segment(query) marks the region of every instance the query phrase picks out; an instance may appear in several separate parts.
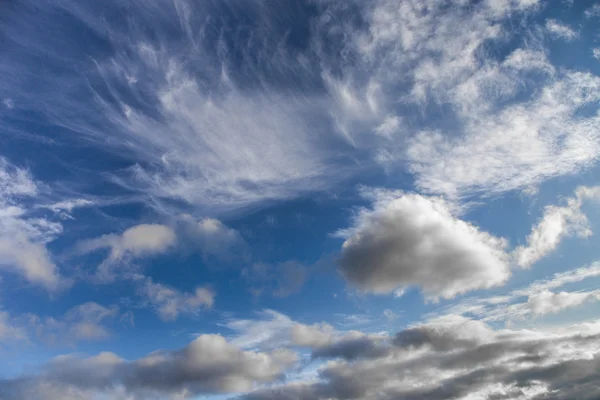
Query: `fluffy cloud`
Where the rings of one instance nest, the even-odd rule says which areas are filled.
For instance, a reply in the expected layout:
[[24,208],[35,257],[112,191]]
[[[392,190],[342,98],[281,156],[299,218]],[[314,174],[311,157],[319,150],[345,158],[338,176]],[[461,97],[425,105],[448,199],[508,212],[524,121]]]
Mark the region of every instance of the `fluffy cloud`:
[[40,194],[39,182],[34,181],[28,170],[18,168],[11,164],[4,158],[0,157],[0,268],[6,268],[21,275],[30,283],[42,286],[50,290],[57,290],[61,284],[61,278],[58,269],[46,247],[62,230],[62,225],[42,216],[34,214],[22,204]]
[[199,247],[205,257],[213,257],[223,261],[228,261],[245,257],[245,243],[239,232],[234,229],[228,227],[216,218],[204,218],[198,221],[189,215],[185,215],[181,218],[183,225],[183,230],[185,231],[191,247]]
[[[571,398],[594,399],[600,394],[600,377],[597,372],[600,348],[597,343],[600,333],[600,324],[576,325],[557,331],[494,330],[484,323],[450,315],[443,318],[415,326],[387,339],[371,338],[371,344],[380,350],[377,354],[369,350],[350,354],[339,352],[330,354],[332,360],[319,369],[319,380],[308,382],[294,382],[278,387],[261,389],[242,398],[255,400],[274,399],[398,399],[465,399],[469,398],[538,400],[543,399],[567,399]],[[363,344],[363,349],[370,349]]]
[[136,399],[161,398],[186,398],[202,394],[250,391],[257,384],[275,381],[281,378],[284,371],[292,366],[296,361],[295,354],[285,350],[280,350],[267,353],[244,351],[229,343],[220,335],[201,335],[182,349],[171,351],[158,351],[133,361],[127,361],[113,353],[101,353],[95,356],[84,358],[72,355],[58,357],[46,365],[37,373],[0,381],[0,392],[6,400],[28,398],[62,399],[69,398],[69,394],[79,394],[81,398],[91,398],[104,395],[113,398],[132,398]]
[[165,321],[172,321],[178,318],[179,314],[195,314],[204,309],[213,308],[215,294],[211,289],[204,287],[196,287],[192,293],[183,293],[172,287],[158,283],[153,282],[151,278],[146,278],[140,277],[139,282],[138,293],[148,302],[155,307],[160,318]]
[[105,260],[99,267],[97,273],[97,278],[106,281],[110,281],[115,278],[113,269],[114,265],[131,259],[156,255],[163,253],[170,249],[176,243],[176,236],[173,230],[167,226],[156,224],[141,224],[128,229],[121,234],[108,234],[97,238],[85,240],[78,243],[76,251],[80,254],[85,254],[99,250],[106,249],[110,250],[108,256]]
[[450,298],[458,294],[477,289],[486,288],[502,284],[509,277],[508,260],[504,250],[506,243],[504,239],[495,237],[454,216],[450,205],[441,198],[423,196],[415,194],[399,194],[397,198],[380,201],[373,209],[360,211],[353,227],[340,233],[347,237],[343,245],[339,262],[340,271],[348,281],[363,290],[378,293],[388,293],[403,287],[413,285],[420,286],[428,297],[441,297]]
[[587,237],[592,234],[587,218],[580,209],[584,200],[591,199],[600,199],[600,187],[578,187],[574,197],[567,199],[567,205],[562,207],[554,206],[546,206],[543,216],[527,238],[527,246],[520,246],[515,249],[513,253],[516,259],[517,264],[523,267],[528,267],[555,249],[564,237],[572,236]]

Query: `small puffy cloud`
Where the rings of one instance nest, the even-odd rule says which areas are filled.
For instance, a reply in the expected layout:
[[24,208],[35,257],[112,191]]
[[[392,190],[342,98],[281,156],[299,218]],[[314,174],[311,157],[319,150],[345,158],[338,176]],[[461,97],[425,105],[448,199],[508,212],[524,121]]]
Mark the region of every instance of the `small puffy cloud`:
[[221,260],[232,260],[244,255],[244,247],[245,243],[239,232],[234,229],[228,227],[216,218],[205,218],[197,221],[187,214],[182,217],[184,229],[187,233],[187,236],[193,246],[199,247],[202,252],[205,256],[214,257]]
[[553,19],[546,20],[546,28],[550,34],[556,37],[561,38],[567,41],[570,41],[578,37],[578,33],[574,31],[569,27]]
[[76,251],[80,254],[85,254],[104,249],[109,249],[109,255],[99,267],[97,273],[97,277],[102,280],[110,281],[114,279],[114,272],[112,269],[114,265],[120,262],[125,262],[131,259],[151,256],[163,253],[170,249],[176,243],[176,233],[169,227],[164,225],[154,224],[142,224],[131,227],[121,234],[108,234],[97,238],[85,240],[78,243]]
[[600,60],[600,48],[594,48],[593,47],[592,52],[593,57],[597,59],[598,60]]
[[176,320],[181,314],[196,315],[200,310],[213,308],[215,293],[211,289],[204,287],[196,287],[194,291],[190,293],[184,293],[172,287],[158,283],[153,282],[151,278],[140,278],[141,280],[139,285],[138,292],[148,303],[154,306],[160,318],[165,321],[171,321]]
[[411,285],[420,286],[427,296],[433,298],[451,298],[458,294],[477,289],[488,288],[502,284],[509,277],[508,258],[504,251],[507,242],[503,239],[495,237],[456,217],[450,204],[440,198],[423,196],[416,194],[401,194],[390,200],[387,196],[372,209],[360,211],[353,227],[341,232],[346,238],[341,251],[339,266],[342,275],[352,284],[365,291],[377,293],[389,293],[399,288]]
[[267,353],[243,351],[218,335],[201,335],[182,349],[171,351],[160,350],[133,361],[128,361],[112,353],[106,352],[87,358],[71,355],[57,357],[47,364],[36,374],[32,373],[16,378],[0,380],[0,392],[6,400],[29,398],[61,399],[70,398],[68,394],[76,393],[82,396],[74,398],[94,398],[98,397],[117,398],[119,394],[126,398],[186,398],[205,394],[242,392],[252,390],[256,385],[275,381],[283,377],[283,373],[295,364],[297,356],[288,350],[278,350]]
[[317,348],[323,347],[330,343],[333,339],[335,331],[331,325],[324,323],[311,325],[295,324],[292,326],[291,333],[292,342],[296,345],[304,347]]
[[528,267],[552,251],[555,250],[563,238],[571,236],[586,237],[592,235],[588,220],[581,210],[584,200],[591,199],[600,199],[600,187],[587,187],[583,186],[576,189],[575,197],[567,199],[567,204],[561,207],[557,206],[547,206],[541,219],[528,236],[526,246],[519,246],[513,251],[513,255],[517,264],[523,267]]

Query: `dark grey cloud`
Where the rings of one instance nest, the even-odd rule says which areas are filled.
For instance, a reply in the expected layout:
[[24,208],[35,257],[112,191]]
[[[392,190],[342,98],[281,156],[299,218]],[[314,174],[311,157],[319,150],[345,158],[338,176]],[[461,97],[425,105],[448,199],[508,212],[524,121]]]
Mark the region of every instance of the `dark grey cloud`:
[[172,351],[158,351],[133,361],[128,361],[112,353],[105,352],[92,357],[64,356],[58,357],[44,367],[38,373],[0,381],[0,398],[7,400],[30,398],[57,399],[88,399],[98,395],[104,395],[113,398],[127,397],[136,399],[159,398],[186,398],[200,394],[213,393],[242,392],[251,390],[256,383],[272,382],[281,378],[285,370],[296,362],[296,354],[286,350],[278,350],[268,353],[244,351],[229,343],[220,335],[202,335],[180,350]]
[[[598,323],[575,325],[550,331],[508,330],[494,330],[482,323],[455,316],[447,316],[403,331],[387,342],[387,351],[376,354],[368,350],[361,355],[371,354],[373,357],[358,357],[347,348],[370,348],[375,341],[368,345],[365,337],[360,345],[350,346],[347,341],[345,346],[323,346],[333,360],[325,364],[320,371],[318,380],[311,383],[295,383],[259,390],[243,398],[248,400],[281,399],[312,400],[373,399],[392,400],[485,399],[490,400],[511,399],[530,400],[553,399],[559,400],[574,399],[595,400],[600,392],[600,348],[597,343],[600,338],[600,327]],[[330,351],[336,348],[343,348],[347,351]],[[326,351],[318,350],[325,357]]]

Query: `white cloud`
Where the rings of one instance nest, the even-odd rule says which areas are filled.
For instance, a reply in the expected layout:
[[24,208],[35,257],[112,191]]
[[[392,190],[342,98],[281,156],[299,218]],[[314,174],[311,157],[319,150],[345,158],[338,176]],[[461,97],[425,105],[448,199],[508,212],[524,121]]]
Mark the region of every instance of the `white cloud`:
[[600,153],[600,136],[597,128],[600,118],[596,113],[588,117],[578,116],[576,111],[587,105],[592,105],[600,100],[600,78],[586,73],[569,72],[561,78],[544,87],[534,99],[526,103],[513,105],[492,113],[476,114],[465,119],[465,134],[451,138],[437,131],[424,131],[410,139],[407,153],[411,170],[416,176],[416,183],[423,191],[444,194],[451,197],[458,197],[476,193],[495,193],[533,186],[551,177],[574,173],[594,162]]
[[182,314],[194,315],[204,309],[211,309],[214,303],[215,293],[211,289],[204,287],[196,287],[194,291],[190,293],[184,293],[172,287],[162,284],[153,282],[151,278],[140,278],[138,293],[155,308],[160,318],[165,321],[171,321],[175,320]]
[[565,292],[555,293],[548,291],[543,291],[529,296],[527,304],[535,315],[542,315],[552,313],[557,313],[563,310],[581,305],[585,302],[593,299],[600,300],[600,290],[589,292]]
[[238,333],[230,340],[233,344],[242,348],[276,348],[288,344],[290,339],[290,332],[295,322],[285,315],[272,310],[265,310],[258,313],[259,319],[233,319],[228,321],[223,325]]
[[554,36],[565,40],[570,41],[578,37],[578,33],[572,30],[569,26],[562,24],[556,20],[552,19],[546,20],[546,28],[550,34]]
[[592,265],[554,274],[551,278],[535,281],[523,288],[513,290],[507,294],[480,298],[468,298],[444,308],[441,312],[473,316],[487,322],[504,321],[508,322],[515,321],[522,321],[527,318],[553,313],[558,313],[568,309],[577,307],[586,302],[598,300],[598,290],[588,291],[571,292],[562,290],[558,293],[556,289],[592,278],[600,277],[600,263],[594,263]]
[[76,247],[77,254],[85,254],[104,249],[110,250],[108,256],[98,268],[96,275],[97,278],[104,281],[113,281],[115,277],[114,265],[119,263],[126,262],[131,259],[151,256],[160,254],[166,252],[176,244],[176,233],[169,227],[164,225],[154,224],[140,224],[127,229],[121,234],[109,234],[101,236],[97,238],[84,240],[79,242]]
[[23,205],[24,201],[34,199],[40,194],[39,184],[34,180],[26,169],[21,169],[11,164],[5,159],[0,157],[0,268],[7,268],[21,275],[30,283],[42,286],[49,290],[55,290],[67,281],[62,281],[57,267],[45,245],[62,232],[62,225],[40,216],[32,215],[31,211]]
[[595,58],[599,60],[600,60],[600,48],[593,48],[592,51],[592,53],[594,57]]
[[185,215],[182,219],[185,228],[191,241],[190,245],[199,247],[205,256],[215,257],[222,260],[230,260],[243,257],[245,250],[245,243],[239,232],[234,229],[228,227],[218,220],[213,218],[204,218],[198,221],[194,220],[191,216]]
[[504,283],[510,274],[507,256],[505,252],[506,243],[504,239],[495,237],[456,217],[450,204],[440,198],[423,196],[415,194],[401,194],[393,200],[386,198],[375,205],[373,210],[362,209],[357,216],[353,227],[341,232],[346,239],[343,245],[339,263],[340,271],[349,282],[366,291],[378,293],[388,293],[403,287],[413,285],[419,286],[429,298],[450,298],[467,291],[492,287]]
[[570,236],[587,237],[592,235],[588,220],[581,210],[582,202],[589,199],[596,200],[600,199],[600,187],[590,187],[582,186],[576,189],[574,197],[566,199],[567,205],[562,207],[554,206],[547,206],[544,210],[544,214],[536,226],[535,225],[527,238],[527,245],[517,247],[513,253],[516,259],[517,264],[523,267],[528,267],[555,249],[563,238]]
[[518,246],[513,253],[516,259],[517,264],[523,267],[528,267],[555,249],[563,238],[570,236],[587,237],[592,235],[588,220],[581,210],[582,205],[584,200],[591,199],[600,199],[600,187],[579,187],[576,191],[575,196],[567,199],[566,206],[548,206],[544,209],[544,213],[537,225],[532,228],[532,231],[527,238],[527,246]]

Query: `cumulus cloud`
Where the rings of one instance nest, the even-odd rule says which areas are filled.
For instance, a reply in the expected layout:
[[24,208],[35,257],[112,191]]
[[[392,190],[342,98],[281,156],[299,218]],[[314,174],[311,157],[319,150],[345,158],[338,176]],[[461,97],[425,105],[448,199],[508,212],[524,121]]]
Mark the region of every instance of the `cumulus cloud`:
[[86,358],[74,355],[59,356],[44,366],[37,374],[33,372],[16,378],[0,380],[0,391],[4,399],[43,398],[51,400],[69,398],[69,394],[78,394],[82,398],[92,398],[100,396],[141,399],[156,398],[187,398],[203,394],[241,392],[253,389],[256,384],[272,382],[282,378],[282,374],[296,362],[295,354],[286,350],[279,350],[268,353],[243,351],[218,335],[201,335],[182,349],[170,351],[157,351],[136,360],[128,361],[113,353],[106,352]]
[[[598,323],[578,325],[555,331],[495,330],[483,323],[456,316],[449,315],[437,320],[411,327],[379,343],[381,353],[364,352],[346,358],[344,353],[331,354],[332,360],[321,367],[317,381],[296,382],[259,390],[242,397],[251,400],[276,399],[399,399],[465,399],[470,398],[539,400],[543,398],[562,399],[574,398],[595,399],[600,392],[599,377],[597,373],[599,347],[597,342],[600,332]],[[382,338],[372,338],[372,344],[376,343]]]
[[146,301],[155,308],[160,318],[165,321],[171,321],[175,320],[182,314],[194,315],[204,309],[211,309],[214,303],[215,293],[211,289],[204,287],[196,287],[193,292],[189,293],[182,292],[172,287],[162,284],[153,282],[151,278],[147,278],[139,277],[138,292],[142,297]]
[[523,267],[528,267],[555,249],[563,238],[570,236],[587,237],[592,235],[588,220],[581,208],[584,200],[591,199],[597,200],[600,199],[600,187],[587,187],[583,186],[576,189],[575,196],[566,200],[566,205],[561,207],[557,206],[547,206],[541,219],[527,238],[527,246],[518,246],[513,253],[516,259],[517,264]]
[[562,24],[556,20],[552,19],[548,19],[545,26],[549,33],[554,36],[565,40],[570,41],[578,37],[578,33],[571,29],[569,26]]
[[115,264],[126,262],[132,259],[157,255],[165,252],[171,248],[176,242],[176,233],[169,227],[164,225],[154,224],[140,224],[132,227],[126,230],[121,234],[109,234],[101,236],[97,238],[84,240],[78,243],[76,250],[78,254],[85,254],[105,249],[109,251],[108,256],[98,268],[96,275],[98,279],[105,281],[112,281],[115,277],[114,268]]
[[357,216],[353,227],[340,233],[347,238],[342,247],[339,263],[340,272],[350,283],[365,291],[380,293],[389,293],[399,288],[414,285],[420,287],[429,298],[451,298],[458,294],[477,289],[487,288],[502,284],[509,276],[508,260],[505,251],[506,243],[504,239],[495,237],[456,217],[450,204],[440,198],[407,193],[392,199],[387,198],[375,204],[374,209],[362,209]]
[[36,215],[24,205],[27,200],[35,199],[40,193],[40,184],[34,180],[28,170],[16,167],[0,156],[0,268],[7,269],[24,277],[30,283],[42,286],[50,290],[57,290],[61,284],[61,277],[58,269],[46,245],[53,240],[62,232],[62,225],[42,215]]

